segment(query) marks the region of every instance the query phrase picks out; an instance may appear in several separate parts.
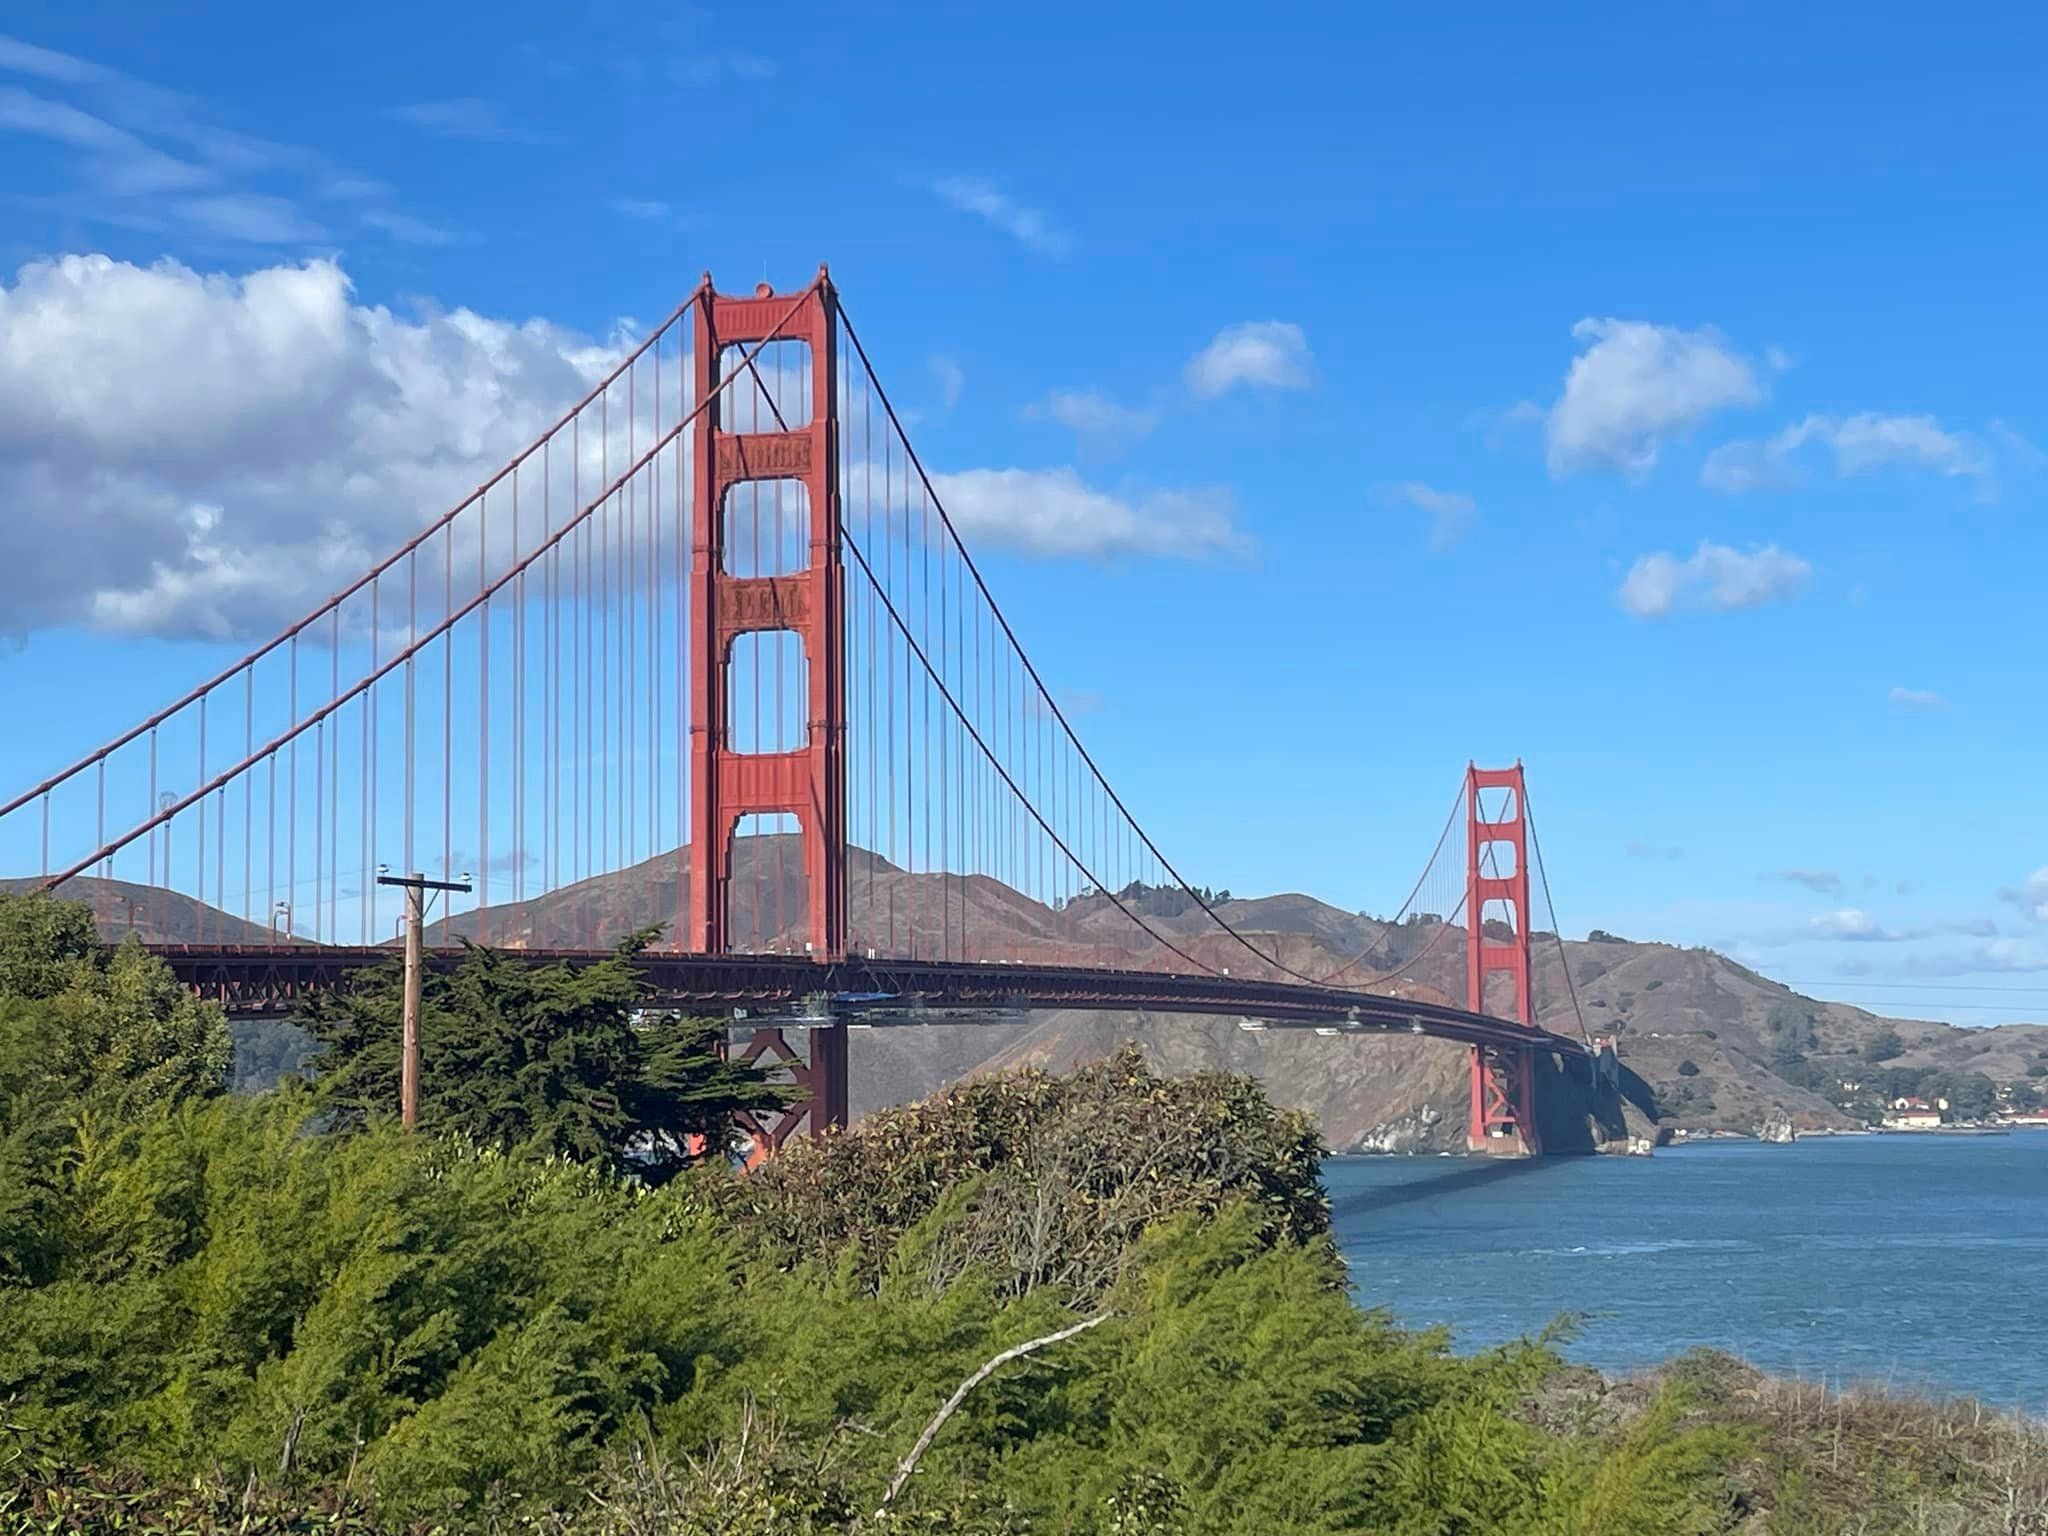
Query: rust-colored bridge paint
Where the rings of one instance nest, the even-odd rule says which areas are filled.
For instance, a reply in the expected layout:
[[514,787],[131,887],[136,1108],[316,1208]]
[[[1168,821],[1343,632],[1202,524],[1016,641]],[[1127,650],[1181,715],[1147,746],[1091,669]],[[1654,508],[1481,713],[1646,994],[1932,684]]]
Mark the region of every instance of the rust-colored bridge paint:
[[[1468,838],[1467,922],[1468,1008],[1534,1030],[1527,823],[1524,772],[1519,761],[1510,769],[1484,769],[1468,764],[1467,785]],[[1471,1048],[1468,1147],[1475,1152],[1538,1156],[1542,1147],[1534,1113],[1534,1046],[1475,1045]],[[1505,920],[1513,931],[1505,943],[1487,934],[1487,904],[1506,909]],[[1496,1011],[1488,1008],[1487,982],[1494,977],[1507,977],[1512,994]],[[1480,797],[1483,790],[1508,791],[1496,819],[1487,819]],[[1502,865],[1511,857],[1512,869],[1503,874]]]
[[[807,892],[807,949],[814,962],[833,963],[846,957],[844,588],[840,531],[836,293],[822,270],[817,281],[801,294],[776,294],[765,284],[750,297],[717,294],[707,273],[694,304],[696,400],[713,402],[694,422],[690,595],[690,839],[693,863],[687,945],[694,953],[719,957],[731,953],[730,900],[733,842],[742,817],[787,814],[799,823]],[[784,631],[798,636],[807,662],[805,742],[790,752],[741,752],[731,746],[727,673],[737,635]],[[740,576],[726,570],[727,496],[735,487],[775,479],[800,481],[808,501],[807,564],[799,573]],[[804,1098],[772,1122],[752,1126],[757,1154],[778,1149],[804,1121],[816,1135],[848,1119],[845,1025],[811,1028],[808,1059],[799,1056],[781,1029],[758,1029],[741,1056],[750,1062],[765,1056],[785,1062]],[[766,391],[760,377],[721,377],[725,349],[786,339],[809,347],[811,419],[772,431],[742,432],[727,428],[732,384]]]

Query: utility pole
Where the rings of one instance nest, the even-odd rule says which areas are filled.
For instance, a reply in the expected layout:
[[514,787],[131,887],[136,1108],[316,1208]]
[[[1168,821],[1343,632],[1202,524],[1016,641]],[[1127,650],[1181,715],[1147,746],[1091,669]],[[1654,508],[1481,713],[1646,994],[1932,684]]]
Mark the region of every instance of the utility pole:
[[432,881],[417,871],[400,877],[378,872],[377,884],[405,889],[404,984],[402,1021],[401,1124],[408,1130],[416,1128],[418,1115],[419,1039],[422,994],[423,936],[427,890],[468,893],[472,888],[468,875],[457,881]]

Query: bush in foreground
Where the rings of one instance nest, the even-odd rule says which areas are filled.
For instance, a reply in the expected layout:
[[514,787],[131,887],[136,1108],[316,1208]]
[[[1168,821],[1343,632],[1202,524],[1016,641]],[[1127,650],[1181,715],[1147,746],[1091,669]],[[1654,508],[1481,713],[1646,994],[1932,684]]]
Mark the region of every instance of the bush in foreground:
[[[47,904],[0,916],[0,1298],[0,1536],[86,1531],[585,1536],[776,1536],[799,1532],[1160,1534],[1372,1531],[1407,1536],[1681,1536],[1685,1533],[2039,1531],[2045,1479],[2040,1432],[1962,1408],[1814,1398],[1708,1358],[1617,1387],[1562,1366],[1545,1340],[1464,1357],[1353,1303],[1327,1225],[1314,1131],[1240,1077],[1161,1079],[1128,1054],[1060,1079],[1030,1072],[968,1085],[792,1153],[751,1178],[703,1167],[655,1186],[626,1172],[603,1073],[577,1050],[529,1061],[513,1093],[471,1093],[477,1136],[414,1136],[299,1085],[249,1101],[222,1094],[218,1017],[188,1003],[141,950],[106,951]],[[447,1010],[546,1015],[546,1037],[605,1040],[618,1071],[649,1083],[625,992],[539,992],[482,956]],[[524,1048],[514,1025],[481,1030],[492,1051]],[[682,1082],[701,1042],[668,1034]],[[54,1020],[82,1025],[63,1050],[45,1049]],[[755,1090],[712,1074],[707,1091]]]

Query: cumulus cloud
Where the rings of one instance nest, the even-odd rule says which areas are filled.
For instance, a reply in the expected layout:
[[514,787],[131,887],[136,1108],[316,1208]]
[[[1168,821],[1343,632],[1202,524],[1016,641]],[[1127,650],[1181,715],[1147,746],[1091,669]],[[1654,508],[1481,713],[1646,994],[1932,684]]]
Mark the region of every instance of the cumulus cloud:
[[1888,697],[1892,704],[1910,709],[1937,709],[1945,707],[1946,701],[1942,695],[1932,691],[1895,686],[1890,689]]
[[1125,405],[1095,391],[1055,391],[1043,402],[1025,408],[1026,419],[1051,420],[1073,432],[1083,452],[1097,456],[1111,456],[1150,434],[1159,422],[1158,410]]
[[1621,607],[1638,618],[1661,618],[1680,611],[1723,612],[1751,608],[1793,596],[1812,573],[1810,563],[1771,544],[1748,552],[1704,541],[1693,555],[1682,559],[1670,553],[1658,552],[1640,557],[1629,570],[1617,594]]
[[1023,205],[989,181],[976,178],[954,176],[939,179],[933,186],[938,195],[957,210],[974,215],[1035,251],[1057,258],[1069,254],[1072,240],[1045,211]]
[[1010,468],[969,470],[933,476],[934,486],[963,538],[973,547],[1000,546],[1034,555],[1101,558],[1128,554],[1198,558],[1241,552],[1247,543],[1235,528],[1233,499],[1221,490],[1160,490],[1126,496],[1090,487],[1071,469],[1030,470]]
[[1734,493],[1783,488],[1800,480],[1799,454],[1810,445],[1826,449],[1838,477],[1857,476],[1890,467],[1919,468],[1947,476],[1972,478],[1986,495],[1991,491],[1992,457],[1984,441],[1972,434],[1947,430],[1931,415],[1893,415],[1865,412],[1845,417],[1812,414],[1768,439],[1735,441],[1716,448],[1702,464],[1701,479],[1709,488]]
[[1864,910],[1853,908],[1845,908],[1817,915],[1811,921],[1811,930],[1816,937],[1861,941],[1875,941],[1888,940],[1897,936],[1884,929]]
[[170,261],[146,268],[95,255],[32,263],[0,290],[0,507],[10,559],[0,565],[0,634],[64,623],[177,636],[270,633],[373,563],[507,460],[616,361],[615,347],[538,319],[516,324],[460,309],[408,318],[354,302],[345,273],[330,261],[260,268],[241,276],[203,275]]
[[1313,360],[1302,328],[1289,321],[1257,321],[1226,326],[1184,368],[1187,387],[1197,398],[1214,399],[1238,384],[1275,388],[1304,389],[1313,381]]
[[1612,469],[1639,476],[1653,469],[1666,442],[1689,433],[1717,411],[1759,403],[1765,394],[1754,368],[1711,329],[1692,331],[1640,321],[1587,318],[1575,324],[1572,335],[1586,346],[1569,368],[1563,391],[1546,416],[1547,459],[1552,476],[1560,478],[1586,470]]
[[1378,487],[1376,493],[1383,502],[1407,506],[1428,514],[1430,521],[1429,547],[1432,553],[1446,552],[1461,538],[1476,509],[1475,500],[1467,493],[1437,489],[1418,481],[1407,481]]

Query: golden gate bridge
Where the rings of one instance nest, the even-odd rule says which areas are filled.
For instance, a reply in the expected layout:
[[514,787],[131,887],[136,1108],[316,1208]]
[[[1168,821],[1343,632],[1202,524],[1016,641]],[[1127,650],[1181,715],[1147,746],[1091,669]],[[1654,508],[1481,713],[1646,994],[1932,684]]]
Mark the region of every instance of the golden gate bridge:
[[1362,951],[1341,957],[1299,935],[1253,930],[1167,858],[1091,758],[988,587],[824,271],[800,291],[725,295],[704,283],[524,451],[406,544],[300,620],[109,742],[0,805],[0,855],[35,867],[31,885],[94,903],[107,932],[137,931],[189,986],[238,1015],[275,1015],[392,957],[394,916],[375,874],[475,871],[477,898],[424,934],[442,965],[470,941],[549,960],[593,958],[649,926],[663,930],[638,956],[660,999],[744,1018],[744,1054],[784,1062],[804,1097],[761,1134],[768,1145],[846,1121],[849,1027],[1058,1007],[1237,1016],[1246,1026],[1420,1034],[1471,1047],[1469,1137],[1475,1149],[1537,1151],[1535,1061],[1594,1058],[1563,959],[1557,1031],[1540,1027],[1534,956],[1536,893],[1550,906],[1522,770],[1466,768],[1441,836],[1406,902]]

